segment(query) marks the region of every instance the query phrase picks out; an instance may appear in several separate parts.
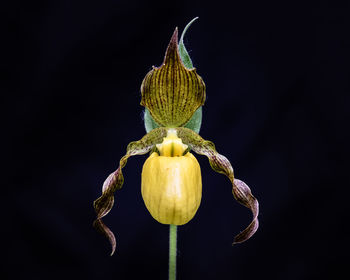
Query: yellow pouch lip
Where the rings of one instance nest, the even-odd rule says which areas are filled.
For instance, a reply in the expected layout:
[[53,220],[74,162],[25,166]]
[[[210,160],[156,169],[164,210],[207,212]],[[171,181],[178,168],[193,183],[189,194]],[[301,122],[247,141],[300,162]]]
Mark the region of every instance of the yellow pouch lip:
[[143,199],[146,207],[154,219],[163,224],[183,225],[190,221],[194,216],[198,209],[201,201],[202,185],[200,166],[196,158],[190,152],[183,156],[174,157],[160,156],[157,152],[153,152],[146,161],[143,167],[142,174],[142,179],[141,190]]

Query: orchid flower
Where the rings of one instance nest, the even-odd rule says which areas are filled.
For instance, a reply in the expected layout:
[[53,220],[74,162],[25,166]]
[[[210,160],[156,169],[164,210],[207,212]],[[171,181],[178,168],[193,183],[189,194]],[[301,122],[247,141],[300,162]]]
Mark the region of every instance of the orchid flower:
[[233,196],[238,202],[251,210],[253,218],[250,224],[241,232],[235,236],[233,244],[243,242],[250,238],[256,231],[258,227],[258,214],[259,208],[257,199],[253,196],[249,187],[242,181],[235,178],[232,166],[227,158],[217,152],[213,143],[204,139],[198,134],[201,123],[202,107],[205,101],[205,84],[194,68],[183,44],[183,32],[179,46],[178,39],[178,31],[176,27],[168,46],[163,63],[160,67],[154,67],[145,77],[141,86],[141,105],[145,107],[145,125],[148,133],[139,140],[128,144],[126,153],[121,159],[118,169],[109,175],[103,184],[101,197],[94,201],[94,206],[97,216],[93,226],[107,237],[112,247],[112,255],[116,247],[116,240],[112,231],[103,223],[102,218],[107,215],[114,205],[114,193],[122,187],[124,180],[122,170],[125,166],[129,157],[151,153],[143,165],[141,190],[143,199],[146,207],[154,219],[163,224],[176,225],[183,225],[190,221],[194,216],[200,205],[202,192],[202,185],[200,165],[192,152],[206,156],[213,170],[226,176],[231,181]]

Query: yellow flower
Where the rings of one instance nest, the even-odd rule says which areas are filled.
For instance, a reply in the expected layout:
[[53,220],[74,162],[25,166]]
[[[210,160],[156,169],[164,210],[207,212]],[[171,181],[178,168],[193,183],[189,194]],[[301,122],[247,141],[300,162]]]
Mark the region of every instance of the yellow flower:
[[142,195],[146,206],[154,219],[163,224],[183,225],[192,219],[198,209],[201,199],[202,186],[200,166],[197,160],[190,152],[186,152],[187,148],[177,136],[176,131],[169,130],[167,135],[161,144],[156,144],[160,154],[153,152],[144,164],[142,172],[142,183],[141,187]]
[[[204,139],[198,134],[201,121],[201,108],[205,100],[205,84],[194,68],[189,63],[185,66],[180,56],[178,41],[178,32],[176,28],[168,46],[163,63],[159,68],[155,67],[147,74],[142,83],[141,88],[142,99],[140,104],[145,106],[145,122],[147,133],[143,138],[128,145],[126,155],[121,158],[119,168],[109,175],[102,186],[102,195],[94,203],[94,208],[97,216],[93,226],[108,238],[112,246],[112,254],[114,253],[116,245],[115,237],[111,230],[103,223],[102,219],[113,208],[115,191],[122,187],[124,180],[122,170],[130,156],[151,153],[144,164],[142,174],[142,194],[146,207],[154,218],[159,222],[165,224],[181,225],[185,224],[193,218],[200,204],[202,187],[200,166],[191,152],[207,156],[212,169],[227,176],[231,183],[234,197],[238,202],[250,209],[253,215],[252,221],[245,230],[235,236],[233,244],[243,242],[251,237],[256,231],[258,227],[258,202],[244,182],[234,178],[233,168],[227,158],[217,152],[213,143]],[[186,52],[182,44],[182,52]]]

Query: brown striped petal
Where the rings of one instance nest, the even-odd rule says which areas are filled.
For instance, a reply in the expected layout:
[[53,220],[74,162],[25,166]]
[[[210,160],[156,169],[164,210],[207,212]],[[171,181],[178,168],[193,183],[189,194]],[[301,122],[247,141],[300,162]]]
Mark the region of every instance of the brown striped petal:
[[251,210],[254,218],[247,228],[237,235],[235,236],[233,244],[244,242],[254,234],[258,228],[259,223],[258,221],[259,205],[257,199],[253,196],[249,187],[242,181],[234,178],[233,168],[227,158],[216,151],[215,146],[212,142],[205,140],[200,136],[191,130],[186,128],[176,128],[178,137],[181,138],[183,143],[189,146],[189,148],[199,154],[207,156],[212,169],[217,172],[226,175],[232,183],[232,191],[235,199],[240,203]]
[[146,154],[147,152],[151,151],[155,144],[161,143],[163,139],[167,134],[167,129],[163,128],[156,128],[149,133],[145,135],[142,139],[138,141],[132,142],[128,145],[126,155],[121,158],[119,166],[117,170],[109,175],[105,181],[102,188],[102,195],[98,199],[94,201],[94,207],[96,214],[96,219],[93,224],[94,228],[100,232],[107,237],[112,247],[111,256],[114,252],[116,247],[116,240],[114,235],[112,231],[103,223],[102,218],[109,213],[113,206],[114,202],[114,192],[122,187],[124,180],[122,172],[122,168],[127,164],[127,160],[130,156]]
[[190,69],[186,68],[181,60],[178,49],[178,30],[176,28],[168,46],[163,63],[160,67],[155,67],[147,74],[142,83],[141,88],[141,92],[142,96],[141,105],[147,108],[153,118],[159,125],[167,127],[180,127],[187,123],[198,108],[204,104],[205,98],[205,85],[202,79],[196,72],[196,68]]

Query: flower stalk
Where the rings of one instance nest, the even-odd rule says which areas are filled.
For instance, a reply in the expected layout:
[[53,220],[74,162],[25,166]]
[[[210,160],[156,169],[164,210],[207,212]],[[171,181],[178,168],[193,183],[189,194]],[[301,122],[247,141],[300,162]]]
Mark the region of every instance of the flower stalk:
[[169,228],[169,280],[175,280],[176,278],[176,267],[177,247],[177,226],[175,225],[170,225]]

